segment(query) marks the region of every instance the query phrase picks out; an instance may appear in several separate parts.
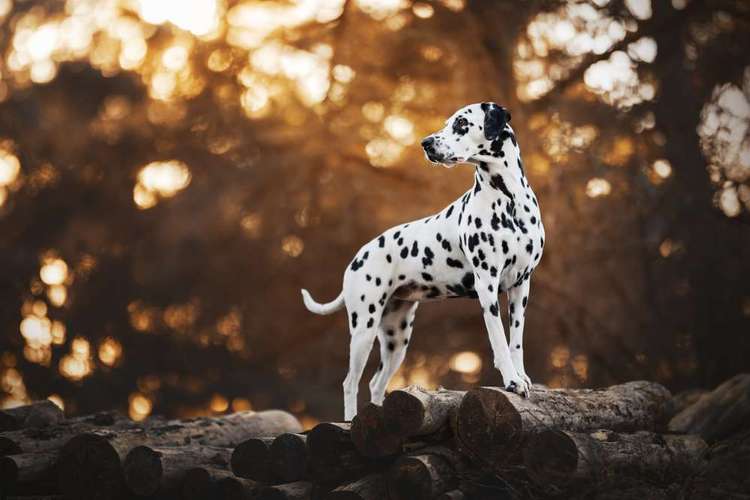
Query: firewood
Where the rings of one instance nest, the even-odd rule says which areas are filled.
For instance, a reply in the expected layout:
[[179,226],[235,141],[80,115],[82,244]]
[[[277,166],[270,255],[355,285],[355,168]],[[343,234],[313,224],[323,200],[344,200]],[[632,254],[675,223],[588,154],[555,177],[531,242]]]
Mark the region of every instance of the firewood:
[[146,446],[137,446],[128,452],[123,462],[123,472],[126,484],[131,491],[140,496],[147,496],[160,491],[170,491],[178,488],[185,478],[185,472],[189,469],[202,465],[224,468],[228,467],[231,449],[196,445],[154,448]]
[[54,476],[54,469],[58,456],[58,452],[41,452],[39,453],[34,453],[13,455],[0,457],[0,484],[9,489],[14,488],[16,484],[47,480]]
[[326,500],[379,500],[387,498],[384,478],[379,474],[371,474],[353,482],[338,487],[327,494],[324,498]]
[[450,416],[458,409],[465,392],[442,389],[435,391],[428,391],[418,386],[409,386],[403,389],[393,391],[384,399],[383,410],[386,425],[388,429],[400,436],[419,436],[437,432],[447,425]]
[[284,432],[299,432],[301,427],[297,419],[287,412],[271,410],[256,413],[249,411],[218,417],[199,418],[186,421],[169,421],[142,429],[113,432],[100,431],[78,435],[70,440],[61,450],[58,471],[61,491],[67,496],[84,500],[91,498],[106,499],[111,498],[121,491],[124,480],[122,473],[121,463],[128,451],[140,445],[153,447],[178,446],[188,443],[227,447],[233,447],[254,436],[276,434]]
[[528,399],[495,387],[480,387],[467,392],[459,407],[455,424],[457,441],[461,450],[473,458],[480,459],[488,465],[495,466],[506,462],[515,455],[523,441],[529,436],[542,430],[553,428],[575,431],[590,431],[603,428],[619,431],[653,430],[659,421],[663,406],[670,396],[669,391],[661,385],[651,382],[637,381],[602,389],[545,389],[535,388]]
[[724,382],[711,392],[702,396],[699,400],[676,415],[669,423],[669,432],[700,434],[707,442],[715,442],[743,428],[750,419],[750,373],[737,375]]
[[220,497],[218,491],[218,481],[228,477],[235,477],[229,470],[201,466],[188,469],[185,472],[181,488],[181,496],[182,500],[213,500]]
[[695,403],[703,396],[709,392],[711,392],[703,389],[689,389],[674,395],[666,402],[664,413],[665,413],[664,417],[667,422],[671,420],[676,415]]
[[465,494],[460,490],[456,489],[454,490],[448,491],[439,496],[437,500],[463,500],[467,498]]
[[279,485],[260,488],[257,493],[255,499],[260,500],[310,500],[312,492],[312,483],[304,481],[295,482]]
[[261,488],[258,482],[249,479],[241,478],[234,476],[226,476],[216,481],[216,498],[224,500],[245,500],[256,497]]
[[402,438],[386,428],[383,416],[383,408],[372,403],[368,403],[362,407],[352,421],[351,426],[351,438],[358,451],[364,456],[371,458],[378,458],[396,454],[401,451]]
[[231,469],[236,476],[262,482],[272,482],[271,472],[270,447],[274,440],[274,437],[260,437],[247,439],[234,448],[231,454]]
[[278,436],[273,442],[270,448],[270,461],[272,474],[284,482],[293,482],[305,479],[307,468],[308,454],[306,442],[308,437],[303,434],[285,433]]
[[660,478],[670,475],[687,475],[693,473],[703,464],[702,457],[708,446],[699,436],[687,435],[663,435],[642,431],[631,434],[624,434],[602,430],[587,434],[556,430],[547,430],[532,436],[525,445],[523,452],[524,464],[530,477],[540,486],[552,485],[560,486],[577,481],[589,484],[593,481],[602,480],[612,474],[630,474],[634,477],[647,477]]
[[48,400],[34,402],[28,405],[17,407],[12,409],[0,410],[0,432],[31,427],[44,427],[58,423],[64,419],[63,411],[55,404]]
[[0,456],[23,453],[33,453],[58,450],[73,437],[79,434],[100,429],[122,430],[138,427],[135,423],[119,414],[107,412],[89,416],[66,420],[52,426],[40,428],[28,428],[16,431],[4,432],[0,438]]
[[308,434],[307,440],[309,463],[309,475],[318,481],[324,483],[339,483],[344,480],[355,477],[365,471],[367,464],[366,460],[357,450],[351,439],[351,423],[322,423],[315,426]]
[[432,499],[444,492],[456,488],[458,481],[458,476],[465,468],[465,459],[455,451],[445,446],[437,446],[421,450],[416,454],[401,457],[392,465],[387,475],[387,489],[391,500],[427,500]]

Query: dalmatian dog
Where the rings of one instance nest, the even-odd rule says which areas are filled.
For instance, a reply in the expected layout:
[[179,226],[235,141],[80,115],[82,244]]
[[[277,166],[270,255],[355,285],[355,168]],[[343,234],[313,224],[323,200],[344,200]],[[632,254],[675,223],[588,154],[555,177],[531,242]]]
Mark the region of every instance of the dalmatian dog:
[[[382,404],[389,381],[404,359],[419,302],[459,297],[479,298],[494,357],[494,366],[500,371],[506,390],[528,397],[532,382],[524,370],[522,339],[531,275],[541,258],[545,236],[537,199],[526,178],[516,137],[509,123],[512,116],[506,109],[490,101],[464,106],[446,121],[444,128],[426,137],[421,144],[428,161],[448,167],[467,162],[475,167],[474,184],[466,193],[437,214],[391,228],[364,245],[357,253],[344,273],[342,290],[337,298],[326,304],[317,303],[306,289],[301,291],[306,309],[325,316],[346,306],[351,334],[349,370],[343,383],[345,420],[355,417],[359,382],[376,337],[379,341],[381,362],[369,385],[372,403]],[[503,291],[508,294],[510,347],[506,339],[499,308],[499,296]]]

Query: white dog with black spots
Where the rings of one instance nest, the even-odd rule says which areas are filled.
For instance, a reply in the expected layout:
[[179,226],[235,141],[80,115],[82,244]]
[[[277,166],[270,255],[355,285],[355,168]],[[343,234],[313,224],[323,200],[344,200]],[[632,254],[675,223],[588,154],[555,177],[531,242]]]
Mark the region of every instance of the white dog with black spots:
[[[336,299],[326,304],[318,304],[305,289],[301,291],[306,308],[315,314],[330,314],[345,306],[348,312],[351,337],[349,370],[343,384],[346,421],[356,416],[358,385],[376,336],[380,344],[381,364],[369,384],[372,403],[382,404],[389,381],[403,361],[410,338],[416,311],[420,302],[459,297],[479,298],[494,357],[494,365],[501,373],[506,390],[528,396],[531,384],[523,362],[523,329],[532,272],[541,259],[545,235],[537,199],[525,176],[518,143],[510,124],[510,112],[497,104],[486,102],[465,106],[448,119],[444,128],[422,140],[422,146],[430,162],[451,167],[461,162],[475,165],[475,183],[465,194],[435,215],[391,228],[362,247],[344,273],[342,291]],[[510,346],[506,340],[499,309],[499,295],[502,291],[508,293]]]

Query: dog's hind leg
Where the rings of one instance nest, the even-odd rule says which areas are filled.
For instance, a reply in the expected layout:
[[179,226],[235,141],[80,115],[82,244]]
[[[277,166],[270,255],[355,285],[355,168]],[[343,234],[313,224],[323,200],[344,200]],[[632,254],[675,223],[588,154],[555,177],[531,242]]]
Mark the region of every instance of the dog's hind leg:
[[379,338],[381,361],[378,370],[369,383],[372,402],[378,405],[382,404],[389,381],[403,362],[411,335],[418,302],[409,302],[401,300],[392,299],[386,307],[380,326]]
[[[349,370],[343,384],[345,415],[345,421],[351,421],[357,412],[357,398],[359,383],[366,363],[376,337],[383,312],[383,307],[377,302],[366,305],[360,305],[359,301],[347,301],[347,309],[349,313],[349,320],[351,336],[350,341],[350,351]],[[350,307],[350,302],[354,302],[354,307]]]

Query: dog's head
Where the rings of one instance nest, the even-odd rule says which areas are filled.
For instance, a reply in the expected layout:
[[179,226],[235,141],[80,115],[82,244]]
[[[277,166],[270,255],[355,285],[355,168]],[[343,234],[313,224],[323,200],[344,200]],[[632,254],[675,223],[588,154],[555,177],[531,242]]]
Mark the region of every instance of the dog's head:
[[429,161],[451,167],[458,163],[465,162],[476,156],[498,156],[501,149],[503,140],[510,135],[505,129],[511,118],[510,113],[503,107],[491,102],[486,102],[467,105],[460,109],[447,120],[444,128],[426,137],[421,144]]

